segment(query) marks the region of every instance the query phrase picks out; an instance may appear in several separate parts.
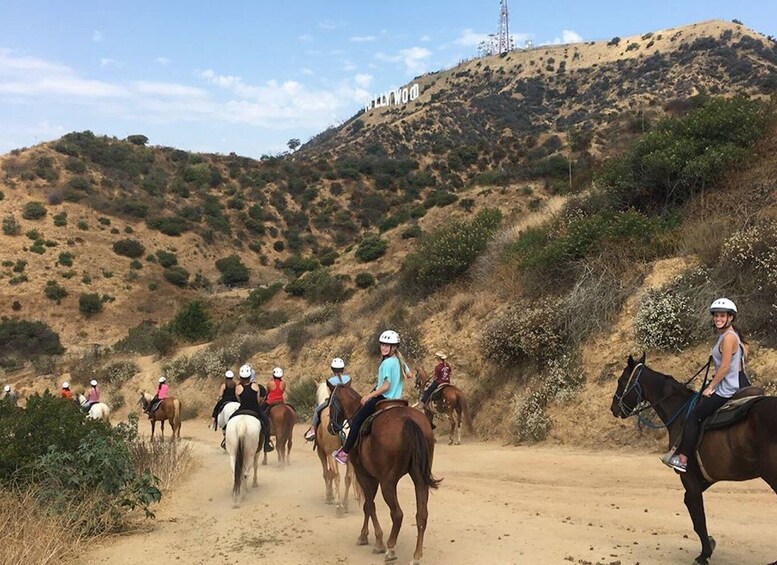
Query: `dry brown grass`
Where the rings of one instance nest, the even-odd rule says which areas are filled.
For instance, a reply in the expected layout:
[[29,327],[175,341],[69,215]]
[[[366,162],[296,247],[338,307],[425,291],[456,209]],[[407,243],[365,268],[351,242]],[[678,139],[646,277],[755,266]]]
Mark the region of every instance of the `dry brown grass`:
[[194,468],[195,460],[191,444],[185,441],[152,441],[148,438],[140,437],[132,444],[131,449],[136,468],[140,472],[146,470],[159,479],[159,488],[163,491],[168,491],[173,485],[177,483]]

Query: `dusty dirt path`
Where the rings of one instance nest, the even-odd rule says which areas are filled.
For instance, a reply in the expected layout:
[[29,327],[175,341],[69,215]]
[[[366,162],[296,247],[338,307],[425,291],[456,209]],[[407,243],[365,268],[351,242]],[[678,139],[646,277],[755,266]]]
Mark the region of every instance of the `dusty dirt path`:
[[[551,563],[610,564],[691,563],[699,548],[684,507],[679,480],[651,454],[578,451],[559,447],[504,447],[470,441],[454,448],[440,437],[434,461],[434,475],[445,478],[440,489],[431,495],[424,563],[458,565],[477,563]],[[382,564],[384,557],[371,555],[371,548],[354,546],[361,523],[361,509],[352,501],[350,514],[336,519],[334,507],[326,505],[319,461],[302,439],[303,426],[297,428],[291,466],[282,470],[273,454],[267,467],[260,467],[258,488],[249,490],[239,510],[233,508],[230,496],[231,481],[227,456],[219,447],[219,437],[199,421],[184,422],[183,435],[194,444],[200,466],[157,508],[157,520],[149,523],[143,532],[112,538],[94,548],[79,564],[99,563],[172,565],[273,563],[278,564]],[[777,542],[774,535],[777,518],[777,496],[762,482],[716,484],[706,498],[709,525],[719,544],[712,562],[720,564],[763,564],[777,559]],[[405,518],[397,547],[398,563],[410,561],[415,540],[413,485],[407,477],[399,485]],[[391,528],[387,508],[381,498],[377,504],[385,533]]]

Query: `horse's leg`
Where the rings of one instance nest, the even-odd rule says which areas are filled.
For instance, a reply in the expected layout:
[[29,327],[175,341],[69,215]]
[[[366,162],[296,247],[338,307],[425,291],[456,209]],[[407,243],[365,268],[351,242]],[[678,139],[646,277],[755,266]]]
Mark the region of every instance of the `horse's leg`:
[[419,565],[423,554],[423,547],[424,537],[428,516],[428,501],[429,487],[420,480],[415,483],[416,504],[417,506],[416,513],[417,537],[416,547],[411,565]]
[[150,421],[151,423],[151,441],[153,441],[154,437],[155,430],[155,426],[156,420],[152,417]]
[[344,510],[341,496],[340,485],[340,478],[339,465],[334,460],[334,458],[329,455],[328,457],[330,465],[332,466],[331,479],[334,491],[334,497],[336,508],[336,516],[341,518],[344,514]]
[[368,545],[368,525],[370,518],[374,526],[376,542],[374,551],[381,553],[385,551],[385,546],[383,542],[383,533],[381,528],[377,519],[375,503],[375,497],[377,493],[378,485],[378,481],[374,478],[359,474],[357,477],[362,487],[365,496],[363,506],[364,520],[361,532],[356,545]]
[[715,544],[714,540],[708,535],[703,499],[703,493],[709,485],[705,483],[694,481],[689,477],[683,476],[683,482],[686,489],[684,497],[684,502],[687,508],[693,523],[694,530],[699,537],[702,547],[700,555],[696,557],[695,562],[704,565],[708,565],[708,560],[714,550]]
[[392,521],[392,526],[387,545],[387,549],[385,560],[387,562],[396,560],[395,548],[397,539],[403,520],[403,512],[398,502],[397,491],[397,482],[390,479],[381,483],[381,493],[389,508]]
[[165,419],[161,419],[163,420],[160,420],[161,426],[161,440],[164,441],[164,435],[165,423]]
[[290,453],[292,448],[293,438],[293,427],[289,430],[288,435],[287,443],[286,464],[290,466]]
[[253,480],[252,487],[258,487],[257,474],[258,470],[259,448],[258,444],[256,449],[253,455]]
[[455,441],[454,438],[456,431],[456,421],[453,414],[453,410],[449,409],[447,413],[450,425],[449,441],[449,445],[454,445]]
[[457,438],[456,445],[461,445],[461,436],[462,414],[462,410],[461,405],[457,403],[456,407],[457,429]]
[[349,493],[351,485],[352,479],[352,468],[349,463],[346,467],[344,482],[344,486],[343,509],[346,514],[349,510]]

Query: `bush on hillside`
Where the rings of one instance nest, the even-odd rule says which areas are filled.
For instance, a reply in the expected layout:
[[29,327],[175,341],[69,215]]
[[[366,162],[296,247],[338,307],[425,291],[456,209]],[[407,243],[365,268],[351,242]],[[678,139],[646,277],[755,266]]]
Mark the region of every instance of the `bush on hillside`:
[[376,235],[372,235],[364,238],[359,244],[355,252],[355,255],[358,260],[362,262],[370,262],[375,260],[384,255],[388,247],[388,242]]
[[159,264],[164,268],[169,268],[174,266],[178,264],[178,260],[176,254],[162,250],[158,250],[155,255],[157,259]]
[[44,289],[44,293],[47,298],[53,301],[56,301],[58,305],[62,299],[68,296],[68,293],[65,287],[52,280],[49,280],[46,285]]
[[82,293],[79,298],[79,310],[88,317],[95,314],[100,313],[103,309],[103,303],[98,293]]
[[214,330],[213,324],[207,311],[204,302],[197,300],[190,303],[178,311],[173,319],[169,324],[169,328],[172,334],[191,342],[210,339],[213,336]]
[[217,260],[215,264],[221,275],[220,281],[224,284],[230,286],[245,283],[249,281],[249,269],[242,262],[241,258],[235,254],[227,257]]
[[176,286],[183,287],[187,286],[190,274],[187,270],[180,266],[177,265],[164,269],[163,273],[164,279]]
[[0,366],[9,367],[16,366],[20,363],[39,355],[61,355],[65,350],[61,344],[59,335],[43,322],[11,319],[0,319]]
[[290,295],[295,296],[303,297],[312,302],[318,304],[332,302],[337,302],[345,300],[350,294],[340,278],[333,276],[328,269],[323,266],[313,271],[306,273],[297,279],[287,284],[284,290]]
[[191,224],[187,219],[176,215],[177,216],[158,217],[148,218],[146,222],[149,228],[160,231],[162,233],[169,236],[179,236],[183,233],[191,229]]
[[480,343],[484,357],[489,361],[501,367],[510,367],[531,360],[541,366],[558,357],[563,353],[567,342],[561,312],[561,305],[557,300],[547,299],[514,304],[486,325],[481,336]]
[[60,252],[58,259],[58,264],[64,266],[73,266],[73,261],[74,255],[69,252]]
[[266,330],[275,328],[282,325],[288,321],[288,315],[282,310],[257,310],[259,311],[250,312],[246,317],[246,321],[258,330]]
[[114,345],[115,351],[132,352],[144,355],[155,354],[161,356],[168,354],[172,349],[174,341],[170,333],[158,327],[154,321],[150,320],[145,320],[138,325],[129,329],[127,335]]
[[4,234],[10,236],[18,236],[21,232],[21,227],[18,221],[13,214],[7,214],[3,219],[2,225],[2,229]]
[[23,209],[22,216],[24,219],[31,220],[36,220],[44,217],[47,213],[44,204],[40,202],[34,201],[26,204]]
[[101,381],[107,382],[116,386],[121,386],[135,375],[140,372],[138,365],[132,361],[126,360],[116,360],[108,363],[99,370],[99,376]]
[[296,278],[300,276],[305,272],[312,271],[319,267],[319,263],[314,257],[304,258],[297,255],[292,255],[279,264],[285,274],[291,278]]
[[315,378],[311,377],[305,377],[292,382],[286,390],[285,395],[286,402],[292,405],[297,412],[299,421],[307,421],[312,415],[313,409],[316,405],[316,395],[318,384]]
[[271,300],[284,285],[281,283],[275,283],[266,287],[258,287],[251,291],[247,297],[246,302],[250,308],[257,309]]
[[361,289],[369,288],[371,286],[375,284],[375,278],[372,274],[368,273],[358,273],[355,277],[354,281],[357,287]]
[[117,241],[113,243],[113,249],[116,254],[130,258],[138,258],[143,256],[145,252],[145,247],[137,240],[129,238]]
[[467,272],[474,261],[485,249],[487,244],[501,223],[502,215],[498,209],[484,209],[470,221],[456,221],[423,237],[417,250],[409,254],[404,260],[400,273],[402,290],[409,296],[417,295],[424,296],[456,280]]

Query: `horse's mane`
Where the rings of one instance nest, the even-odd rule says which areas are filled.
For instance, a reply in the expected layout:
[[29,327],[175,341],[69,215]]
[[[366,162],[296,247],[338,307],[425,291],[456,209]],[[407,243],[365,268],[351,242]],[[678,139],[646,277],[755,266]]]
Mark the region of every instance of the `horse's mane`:
[[665,374],[655,370],[645,364],[644,366],[647,370],[656,375],[662,377],[669,382],[670,386],[675,390],[679,392],[695,393],[696,391],[688,386],[687,384],[684,384],[678,381],[671,375]]
[[321,382],[323,383],[319,383],[316,392],[316,404],[319,405],[325,401],[330,395],[329,388],[326,382]]

